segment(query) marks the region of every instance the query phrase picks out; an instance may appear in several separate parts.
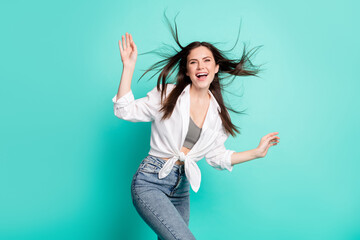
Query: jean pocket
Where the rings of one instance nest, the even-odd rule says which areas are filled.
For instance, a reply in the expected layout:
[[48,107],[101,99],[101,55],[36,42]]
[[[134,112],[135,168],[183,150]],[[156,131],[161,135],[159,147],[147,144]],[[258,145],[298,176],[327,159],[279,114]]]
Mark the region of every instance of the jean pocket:
[[150,161],[145,161],[140,165],[139,170],[140,172],[151,173],[158,173],[161,169],[161,167],[155,163],[154,163]]

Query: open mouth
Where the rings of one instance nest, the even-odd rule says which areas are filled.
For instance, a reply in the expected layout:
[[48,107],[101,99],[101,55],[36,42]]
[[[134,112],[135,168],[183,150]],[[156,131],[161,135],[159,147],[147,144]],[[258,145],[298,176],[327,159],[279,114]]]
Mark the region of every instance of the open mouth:
[[206,73],[198,73],[200,74],[196,74],[197,79],[202,81],[205,80],[208,74]]

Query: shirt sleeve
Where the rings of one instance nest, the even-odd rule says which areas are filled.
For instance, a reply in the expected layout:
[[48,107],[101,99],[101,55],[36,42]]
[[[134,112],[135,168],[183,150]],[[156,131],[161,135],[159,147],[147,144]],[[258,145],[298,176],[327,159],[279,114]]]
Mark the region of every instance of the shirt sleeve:
[[211,150],[205,155],[205,159],[209,165],[213,167],[218,170],[223,170],[227,169],[228,171],[232,171],[233,167],[231,164],[231,156],[235,151],[227,149],[226,149],[225,145],[225,141],[226,141],[229,135],[227,134],[223,131],[221,131],[218,138],[217,138],[212,146]]
[[161,91],[158,91],[156,85],[145,97],[141,98],[135,100],[132,90],[131,90],[126,94],[120,98],[116,102],[116,94],[112,100],[114,104],[114,113],[118,118],[132,122],[148,122],[153,121],[155,117],[159,110],[158,107],[159,107]]

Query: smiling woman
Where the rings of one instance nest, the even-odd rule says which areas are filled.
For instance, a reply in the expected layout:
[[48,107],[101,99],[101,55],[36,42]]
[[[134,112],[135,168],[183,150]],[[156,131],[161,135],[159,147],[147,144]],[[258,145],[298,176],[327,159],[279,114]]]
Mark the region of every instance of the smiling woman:
[[[225,56],[228,51],[221,51],[211,43],[195,41],[184,47],[180,44],[175,20],[175,30],[171,28],[171,32],[174,39],[181,50],[177,52],[173,47],[168,50],[173,52],[166,54],[152,51],[142,54],[157,53],[161,56],[168,56],[168,57],[154,64],[142,74],[139,80],[150,71],[158,69],[160,73],[157,83],[158,91],[161,83],[162,87],[161,99],[163,99],[165,88],[164,87],[167,83],[170,76],[177,68],[178,72],[176,78],[176,86],[163,105],[161,111],[165,112],[162,119],[166,119],[171,115],[179,95],[184,88],[189,84],[191,85],[191,95],[194,95],[194,99],[204,102],[207,97],[208,90],[213,94],[220,107],[220,116],[226,132],[236,137],[236,133],[240,133],[237,126],[232,123],[228,111],[234,112],[241,115],[243,112],[235,110],[226,104],[223,100],[222,94],[224,86],[231,84],[236,78],[236,76],[257,76],[261,70],[259,66],[252,65],[250,58],[258,49],[259,47],[254,48],[247,52],[245,44],[241,58],[237,59],[230,59]],[[235,76],[227,85],[220,77],[219,73]],[[170,28],[171,24],[165,14],[165,17]],[[236,46],[237,41],[232,49]],[[198,105],[204,105],[199,103]]]
[[191,58],[187,62],[187,70],[186,75],[192,79],[192,84],[195,88],[199,89],[204,88],[208,89],[211,83],[208,79],[213,80],[215,75],[219,70],[219,64],[216,64],[215,60],[212,53],[208,48],[204,46],[199,47],[195,48],[189,53],[188,58]]
[[[152,66],[141,76],[139,80],[149,71],[160,68],[157,84],[145,97],[135,100],[130,86],[137,56],[137,48],[130,34],[126,33],[126,43],[123,35],[119,44],[120,52],[124,67],[118,92],[112,100],[114,104],[114,113],[118,118],[134,122],[151,122],[151,131],[150,150],[147,157],[142,161],[132,180],[131,187],[131,192],[134,205],[139,214],[158,236],[158,239],[196,239],[189,228],[190,202],[189,196],[190,186],[195,193],[200,189],[201,173],[197,164],[203,157],[214,169],[232,171],[233,165],[265,156],[267,150],[278,142],[275,132],[264,136],[256,149],[243,152],[236,152],[225,147],[225,142],[231,133],[235,137],[235,132],[239,133],[238,129],[231,121],[228,110],[240,113],[226,106],[222,98],[223,80],[218,73],[236,76],[256,76],[260,70],[251,63],[249,53],[244,52],[239,60],[228,59],[223,52],[210,43],[195,41],[184,47],[179,43],[175,21],[175,32],[171,29],[174,38],[181,50],[175,52]],[[177,69],[177,77],[174,82],[167,81],[170,76]],[[171,25],[166,17],[167,23]]]

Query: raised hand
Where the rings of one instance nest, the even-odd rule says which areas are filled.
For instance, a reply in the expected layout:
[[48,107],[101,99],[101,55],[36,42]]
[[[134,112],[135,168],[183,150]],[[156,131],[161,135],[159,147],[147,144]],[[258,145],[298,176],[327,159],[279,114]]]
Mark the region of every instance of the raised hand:
[[125,38],[122,34],[122,43],[120,39],[119,41],[119,45],[121,57],[122,61],[124,66],[130,66],[134,67],[136,62],[137,56],[137,48],[132,38],[131,34],[130,34],[126,32],[126,41],[125,43]]
[[275,136],[279,133],[277,132],[272,132],[274,133],[270,133],[261,138],[261,140],[259,146],[256,148],[258,157],[261,158],[266,156],[268,150],[271,146],[278,145],[276,144],[280,142],[278,141],[281,138],[277,136]]

